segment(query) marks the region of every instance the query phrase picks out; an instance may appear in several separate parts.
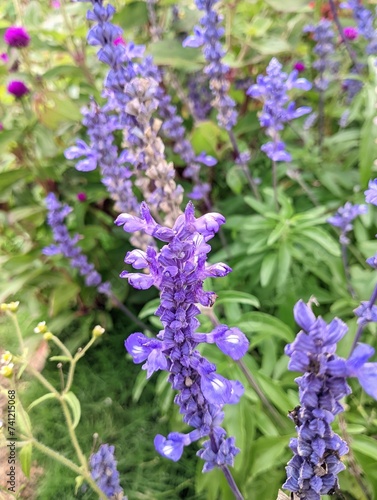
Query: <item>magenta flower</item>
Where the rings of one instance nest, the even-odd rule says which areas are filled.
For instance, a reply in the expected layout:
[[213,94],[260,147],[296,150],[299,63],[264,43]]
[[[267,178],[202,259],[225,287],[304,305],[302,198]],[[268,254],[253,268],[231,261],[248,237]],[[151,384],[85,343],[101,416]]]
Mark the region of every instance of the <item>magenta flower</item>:
[[0,62],[1,60],[4,64],[8,63],[9,59],[8,54],[6,53],[0,53]]
[[87,195],[83,192],[79,192],[77,195],[77,200],[81,202],[85,202],[87,199]]
[[5,31],[4,35],[4,39],[5,43],[11,47],[24,48],[28,46],[30,42],[30,37],[26,30],[22,27],[12,26]]
[[23,81],[13,80],[8,84],[7,89],[8,93],[12,94],[13,95],[17,98],[22,98],[22,97],[30,92],[28,88]]
[[2,123],[0,121],[0,132],[4,130],[4,127]]
[[114,41],[113,44],[117,46],[118,45],[124,45],[125,47],[126,43],[126,42],[122,36],[117,37]]
[[305,71],[306,67],[303,61],[298,61],[294,64],[293,68],[299,72],[301,72]]
[[343,28],[343,33],[346,39],[353,41],[354,40],[357,38],[359,33],[358,32],[357,28],[352,26],[348,26]]

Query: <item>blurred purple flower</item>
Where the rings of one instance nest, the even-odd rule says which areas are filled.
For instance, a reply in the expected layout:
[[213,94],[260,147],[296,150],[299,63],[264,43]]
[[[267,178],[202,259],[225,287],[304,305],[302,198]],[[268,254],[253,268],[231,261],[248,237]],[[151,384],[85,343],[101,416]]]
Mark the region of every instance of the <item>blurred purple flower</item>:
[[377,206],[377,177],[376,179],[369,181],[368,188],[365,192],[365,196],[366,202]]
[[347,39],[352,41],[358,38],[358,31],[356,27],[350,26],[343,28],[343,33],[346,39],[347,37]]
[[0,62],[1,60],[4,64],[8,63],[9,59],[9,57],[7,53],[0,53]]
[[28,46],[30,42],[30,37],[26,30],[22,27],[12,26],[7,28],[4,34],[4,39],[5,43],[11,47],[20,48],[24,48]]
[[298,61],[294,64],[293,68],[299,72],[299,73],[305,71],[306,67],[303,61]]
[[79,192],[77,195],[77,200],[81,202],[85,202],[87,200],[87,196],[86,193],[82,192]]
[[339,238],[341,243],[346,245],[350,242],[346,234],[347,233],[353,230],[353,226],[352,221],[361,215],[367,213],[368,209],[367,205],[359,205],[357,204],[353,205],[349,202],[346,203],[343,207],[339,208],[335,215],[327,219],[327,222],[333,226],[341,229],[340,238]]
[[107,444],[102,444],[97,452],[91,455],[89,463],[92,477],[104,494],[109,498],[119,498],[119,496],[123,491],[120,485],[119,478],[119,474],[117,470],[117,463],[114,456],[114,447]]
[[21,98],[30,92],[28,88],[23,81],[13,80],[8,84],[7,89],[8,93],[9,93],[13,95],[17,98]]

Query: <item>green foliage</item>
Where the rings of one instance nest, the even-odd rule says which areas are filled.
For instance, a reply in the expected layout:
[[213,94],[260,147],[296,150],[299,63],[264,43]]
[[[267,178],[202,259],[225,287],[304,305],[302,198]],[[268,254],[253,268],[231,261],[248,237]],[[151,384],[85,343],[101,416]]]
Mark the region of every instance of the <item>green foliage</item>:
[[[348,356],[357,325],[352,312],[362,301],[368,300],[377,280],[376,274],[364,261],[376,252],[376,208],[356,221],[347,254],[354,297],[348,291],[337,232],[326,221],[344,202],[363,203],[362,191],[376,174],[376,72],[373,58],[365,59],[361,37],[351,46],[365,65],[361,76],[353,75],[347,51],[339,44],[340,71],[325,94],[324,139],[319,145],[319,125],[306,130],[303,117],[281,132],[294,161],[277,165],[278,195],[274,200],[271,165],[259,147],[267,140],[258,120],[261,106],[237,86],[239,81],[263,73],[272,56],[277,56],[288,73],[297,60],[303,60],[307,67],[304,77],[315,79],[313,41],[302,33],[303,26],[319,19],[324,2],[317,2],[314,11],[306,0],[244,0],[218,2],[224,16],[227,75],[240,117],[234,131],[240,151],[252,150],[249,173],[234,161],[236,156],[227,133],[218,126],[214,110],[204,121],[196,120],[187,103],[187,84],[193,73],[202,71],[205,61],[199,49],[182,48],[182,41],[201,18],[192,1],[160,0],[155,6],[161,37],[151,41],[151,24],[146,1],[116,1],[116,22],[125,30],[125,40],[146,45],[146,51],[164,71],[163,85],[177,106],[196,154],[204,151],[219,161],[215,167],[201,169],[202,180],[211,184],[210,207],[195,201],[197,212],[220,211],[227,219],[220,238],[214,239],[211,262],[226,261],[234,271],[224,279],[206,281],[205,287],[219,296],[211,309],[202,309],[198,331],[209,332],[216,321],[241,328],[251,343],[243,365],[230,360],[211,344],[199,348],[226,378],[241,380],[246,389],[240,404],[226,407],[224,426],[241,450],[232,472],[246,500],[260,499],[275,500],[285,477],[284,467],[292,455],[287,443],[296,431],[286,414],[299,403],[295,375],[288,371],[284,346],[293,340],[298,329],[293,320],[292,308],[299,298],[308,301],[312,295],[320,305],[314,309],[327,320],[337,315],[349,324],[350,332],[339,345],[339,354]],[[45,221],[44,197],[51,191],[74,208],[68,219],[69,233],[82,235],[79,244],[104,279],[110,281],[117,299],[158,332],[162,322],[154,315],[159,303],[157,290],[138,292],[119,279],[125,253],[132,248],[128,235],[112,224],[117,214],[97,171],[83,174],[64,158],[64,150],[79,138],[87,138],[80,111],[92,95],[102,104],[102,87],[107,68],[96,59],[96,48],[85,46],[87,3],[62,1],[59,9],[36,1],[0,2],[0,33],[10,24],[23,24],[31,34],[31,46],[21,52],[9,51],[10,64],[0,64],[0,155],[0,266],[0,302],[21,300],[18,316],[25,343],[24,357],[18,362],[20,396],[25,412],[19,431],[34,437],[73,461],[77,459],[67,432],[58,397],[32,379],[26,367],[43,351],[43,342],[32,333],[37,322],[47,320],[50,329],[72,353],[87,343],[94,324],[102,324],[109,334],[81,360],[71,388],[62,396],[85,457],[92,453],[93,432],[98,434],[98,442],[114,443],[122,483],[129,500],[168,499],[226,500],[234,498],[222,473],[218,469],[203,475],[195,444],[187,448],[180,463],[168,462],[157,455],[153,447],[154,435],[188,431],[179,413],[165,372],[147,381],[145,371],[133,365],[123,346],[125,337],[142,328],[121,316],[114,301],[85,286],[82,278],[62,256],[46,257],[41,250],[52,242],[51,232]],[[345,420],[334,429],[351,443],[352,454],[345,458],[347,469],[339,475],[342,495],[349,500],[377,499],[377,414],[375,404],[352,382],[353,394],[346,400]],[[29,441],[18,454],[24,475],[31,475],[34,460],[45,470],[36,487],[37,499],[72,498],[97,499],[81,475],[46,456]],[[53,346],[47,357],[43,374],[60,392],[61,380],[55,364],[60,363],[65,383],[73,357]],[[15,337],[4,317],[0,316],[0,346],[20,355]],[[6,91],[7,82],[18,77],[26,82],[32,91],[23,101],[13,99]],[[340,83],[347,77],[360,80],[364,87],[349,106]],[[188,193],[192,186],[182,174],[183,162],[173,151],[171,142],[164,139],[167,157],[177,165],[177,178]],[[318,111],[319,96],[315,89],[294,99]],[[368,325],[362,339],[376,347],[377,325]],[[249,175],[259,179],[260,200],[250,192]],[[347,127],[341,128],[338,122],[346,109],[350,110]],[[77,201],[79,192],[86,193],[86,202]],[[1,36],[0,53],[7,50]],[[342,15],[342,24],[351,21]],[[178,15],[171,8],[177,3]]]

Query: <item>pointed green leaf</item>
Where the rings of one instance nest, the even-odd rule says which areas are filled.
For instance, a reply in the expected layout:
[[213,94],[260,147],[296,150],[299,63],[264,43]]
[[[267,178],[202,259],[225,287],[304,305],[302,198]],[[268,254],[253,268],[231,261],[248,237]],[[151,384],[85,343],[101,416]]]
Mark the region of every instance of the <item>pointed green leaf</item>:
[[54,399],[55,397],[56,396],[52,393],[47,393],[34,401],[29,405],[28,410],[29,411],[41,403],[49,399]]
[[23,446],[19,454],[20,461],[22,470],[24,474],[27,478],[30,478],[30,473],[32,454],[32,443],[27,443],[27,444]]
[[277,261],[277,254],[275,253],[268,253],[263,259],[261,267],[260,276],[261,287],[266,287],[270,282],[274,273]]
[[73,419],[73,428],[75,429],[77,426],[80,420],[81,416],[81,406],[79,401],[77,397],[73,392],[69,391],[68,393],[64,395],[64,399],[66,400],[70,407],[72,413]]

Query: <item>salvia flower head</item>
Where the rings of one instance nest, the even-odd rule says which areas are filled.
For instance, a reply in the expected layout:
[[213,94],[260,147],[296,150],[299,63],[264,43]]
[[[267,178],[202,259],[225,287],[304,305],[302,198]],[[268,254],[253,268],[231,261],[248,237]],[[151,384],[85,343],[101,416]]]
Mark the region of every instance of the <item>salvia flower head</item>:
[[259,116],[261,126],[267,128],[267,133],[273,140],[263,145],[261,149],[274,161],[291,161],[291,155],[286,151],[284,142],[280,138],[280,133],[283,129],[285,124],[293,120],[310,112],[312,108],[305,106],[296,108],[295,102],[291,102],[287,92],[294,88],[305,90],[309,90],[311,86],[310,82],[303,78],[298,78],[298,70],[293,70],[289,75],[282,71],[282,64],[274,57],[270,62],[266,70],[266,76],[258,74],[257,83],[250,86],[247,92],[248,95],[263,102],[263,108]]
[[122,490],[119,479],[119,473],[117,470],[117,463],[114,456],[114,447],[107,444],[102,444],[97,452],[91,455],[90,462],[91,476],[106,496],[111,499],[122,498]]
[[202,51],[207,63],[204,69],[205,74],[208,75],[210,88],[214,98],[211,104],[218,112],[217,118],[220,126],[227,130],[231,130],[236,123],[238,114],[235,109],[235,102],[228,94],[230,84],[226,77],[230,67],[223,63],[223,59],[225,52],[221,42],[221,39],[225,31],[222,25],[223,18],[216,10],[215,5],[219,0],[194,0],[198,9],[204,11],[204,15],[200,20],[201,26],[194,27],[194,35],[190,36],[184,40],[183,45],[190,47],[202,47]]
[[97,288],[99,292],[107,295],[111,294],[110,283],[102,281],[100,274],[96,271],[94,265],[88,262],[87,258],[83,253],[82,249],[77,244],[80,238],[77,234],[71,237],[65,223],[65,219],[72,210],[72,208],[65,204],[61,204],[54,193],[49,193],[45,201],[48,212],[47,221],[53,232],[55,243],[43,249],[43,254],[50,256],[58,254],[62,254],[70,260],[72,267],[78,269],[80,274],[85,277],[85,282],[87,286],[92,286]]
[[21,81],[15,80],[13,80],[8,84],[7,89],[8,93],[12,94],[15,98],[20,99],[30,92],[29,91],[29,90],[25,83]]
[[248,350],[248,342],[244,334],[236,328],[230,328],[226,325],[219,325],[210,333],[195,332],[200,324],[196,317],[200,312],[197,305],[212,306],[216,297],[215,293],[203,290],[203,280],[208,277],[221,277],[227,275],[231,270],[225,263],[207,264],[207,255],[211,249],[208,242],[218,231],[225,220],[223,216],[212,212],[195,219],[193,204],[189,203],[172,228],[163,227],[154,220],[147,205],[143,202],[141,206],[141,218],[122,213],[115,222],[128,232],[142,231],[166,243],[159,252],[153,247],[149,247],[146,252],[135,250],[126,255],[125,262],[138,270],[147,269],[150,274],[123,272],[120,276],[126,278],[132,286],[139,289],[147,289],[154,285],[160,290],[160,305],[155,314],[160,317],[163,327],[156,338],[150,338],[141,333],[133,333],[124,344],[136,363],[144,362],[143,368],[149,378],[157,369],[169,371],[169,382],[178,393],[174,401],[179,406],[184,422],[195,429],[187,434],[172,432],[166,438],[158,434],[155,439],[155,447],[160,454],[175,461],[179,460],[185,446],[205,436],[210,437],[198,454],[206,461],[203,472],[219,466],[233,465],[234,457],[239,451],[234,445],[234,439],[226,437],[226,433],[220,426],[224,418],[223,405],[237,403],[244,389],[239,381],[231,381],[216,373],[216,366],[203,357],[197,350],[198,343],[215,343],[225,354],[239,360]]
[[12,26],[7,28],[4,34],[4,39],[5,43],[11,47],[20,48],[24,48],[28,46],[30,42],[30,37],[25,28],[16,26]]
[[347,233],[353,230],[353,226],[352,221],[358,217],[358,216],[366,213],[368,209],[366,205],[351,204],[350,202],[346,202],[346,203],[343,207],[339,208],[335,215],[326,220],[327,222],[335,227],[339,227],[341,231],[340,236],[340,242],[345,245],[349,244],[349,240],[347,236]]
[[376,179],[369,181],[368,188],[365,192],[365,198],[366,202],[377,206],[377,177]]
[[373,398],[377,398],[377,363],[366,363],[374,353],[374,349],[364,344],[359,344],[347,360],[336,355],[337,344],[347,332],[347,325],[337,318],[333,319],[328,325],[321,317],[316,318],[310,307],[301,300],[295,305],[294,312],[295,320],[302,329],[298,334],[294,342],[286,346],[285,352],[290,358],[288,369],[304,373],[295,380],[299,387],[300,405],[290,412],[289,416],[295,422],[298,437],[291,440],[290,447],[295,454],[286,467],[287,480],[283,487],[295,493],[299,498],[315,500],[320,500],[321,496],[338,489],[338,473],[345,468],[340,458],[348,452],[348,446],[339,436],[332,431],[331,426],[335,416],[345,410],[339,401],[352,391],[347,383],[347,377],[356,377],[366,392]]
[[317,58],[312,67],[318,71],[318,75],[314,82],[316,87],[319,91],[323,91],[328,88],[329,84],[328,74],[335,73],[338,69],[338,63],[334,60],[335,46],[335,34],[330,20],[325,19],[321,19],[317,25],[309,25],[304,27],[304,32],[312,33],[313,40],[317,42],[314,48],[314,53],[316,54]]

